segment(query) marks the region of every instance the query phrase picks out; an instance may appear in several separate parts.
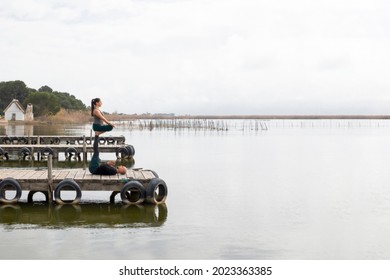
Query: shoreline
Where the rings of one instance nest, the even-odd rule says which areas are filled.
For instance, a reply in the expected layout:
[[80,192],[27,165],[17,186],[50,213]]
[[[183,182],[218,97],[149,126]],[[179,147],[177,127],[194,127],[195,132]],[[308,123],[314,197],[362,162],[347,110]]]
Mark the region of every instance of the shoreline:
[[[126,115],[106,114],[113,121],[122,121],[145,120],[160,119],[164,120],[185,119],[239,119],[245,120],[245,119],[268,120],[338,120],[383,120],[390,119],[390,115],[276,115],[269,114],[265,115],[195,115],[173,116],[169,116],[156,114],[144,115]],[[31,121],[7,121],[3,119],[0,119],[0,125],[18,125],[22,124],[26,125],[45,124],[65,124],[69,123],[71,124],[83,122],[87,123],[91,120],[82,119],[84,120],[74,119],[70,116],[61,116],[54,119],[43,119]]]

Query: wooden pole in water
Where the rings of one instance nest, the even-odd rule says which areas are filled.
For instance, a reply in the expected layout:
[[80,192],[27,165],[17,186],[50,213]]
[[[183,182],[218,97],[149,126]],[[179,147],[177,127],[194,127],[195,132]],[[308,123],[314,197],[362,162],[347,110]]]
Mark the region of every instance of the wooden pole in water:
[[84,137],[83,142],[83,164],[84,162],[83,166],[83,170],[87,169],[86,168],[87,153],[86,144],[86,138],[84,134],[83,139]]
[[53,202],[53,190],[52,183],[53,185],[52,168],[52,156],[53,155],[49,154],[48,159],[48,202],[51,203]]

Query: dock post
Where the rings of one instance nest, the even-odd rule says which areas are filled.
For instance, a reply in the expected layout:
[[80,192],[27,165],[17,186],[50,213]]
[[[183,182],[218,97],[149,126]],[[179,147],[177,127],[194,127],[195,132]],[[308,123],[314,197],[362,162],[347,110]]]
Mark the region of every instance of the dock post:
[[52,156],[53,155],[49,154],[48,159],[48,202],[51,203],[53,202],[53,190],[52,183],[53,185],[52,170]]
[[83,163],[83,167],[84,171],[86,169],[87,155],[86,142],[86,138],[84,134],[83,139],[84,137],[83,142],[83,161],[84,165]]
[[[32,146],[31,149],[30,161],[32,161],[33,163],[34,159],[34,146]],[[39,159],[39,154],[38,156],[38,161]]]

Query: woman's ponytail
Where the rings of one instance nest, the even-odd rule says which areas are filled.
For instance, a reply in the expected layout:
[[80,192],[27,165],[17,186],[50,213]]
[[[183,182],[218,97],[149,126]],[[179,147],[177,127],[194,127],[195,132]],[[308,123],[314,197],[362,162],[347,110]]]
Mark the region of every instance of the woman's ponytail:
[[93,116],[93,112],[95,108],[95,103],[96,105],[95,99],[92,99],[91,102],[91,116]]
[[100,100],[100,98],[95,98],[91,100],[91,116],[95,115],[93,113],[97,102],[98,103]]

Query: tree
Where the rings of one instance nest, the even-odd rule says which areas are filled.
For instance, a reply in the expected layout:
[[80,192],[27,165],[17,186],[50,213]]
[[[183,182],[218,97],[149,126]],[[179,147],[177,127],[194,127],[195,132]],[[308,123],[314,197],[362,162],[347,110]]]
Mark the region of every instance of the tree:
[[37,91],[39,92],[34,92],[30,93],[26,99],[24,100],[24,104],[25,106],[29,103],[33,104],[33,109],[35,117],[36,116],[54,115],[59,112],[61,108],[60,103],[56,95],[52,93],[48,92],[41,92]]
[[42,86],[38,90],[26,87],[25,83],[21,81],[9,81],[7,82],[0,82],[0,114],[3,114],[4,109],[8,106],[13,99],[18,99],[25,106],[31,102],[34,106],[34,112],[35,116],[40,116],[50,114],[55,114],[62,108],[69,110],[85,110],[86,108],[85,104],[74,96],[64,92],[53,91],[53,89],[46,85]]
[[16,81],[0,82],[0,114],[3,114],[4,109],[6,108],[13,99],[17,99],[21,102],[23,102],[29,93],[29,89],[27,87],[24,82],[17,80]]
[[52,93],[53,91],[49,86],[45,85],[46,86],[43,86],[37,90],[40,92],[47,92]]
[[65,109],[72,110],[84,110],[87,108],[86,107],[81,100],[75,98],[75,96],[65,92],[60,92],[54,91],[53,94],[54,94],[58,97],[61,107]]

